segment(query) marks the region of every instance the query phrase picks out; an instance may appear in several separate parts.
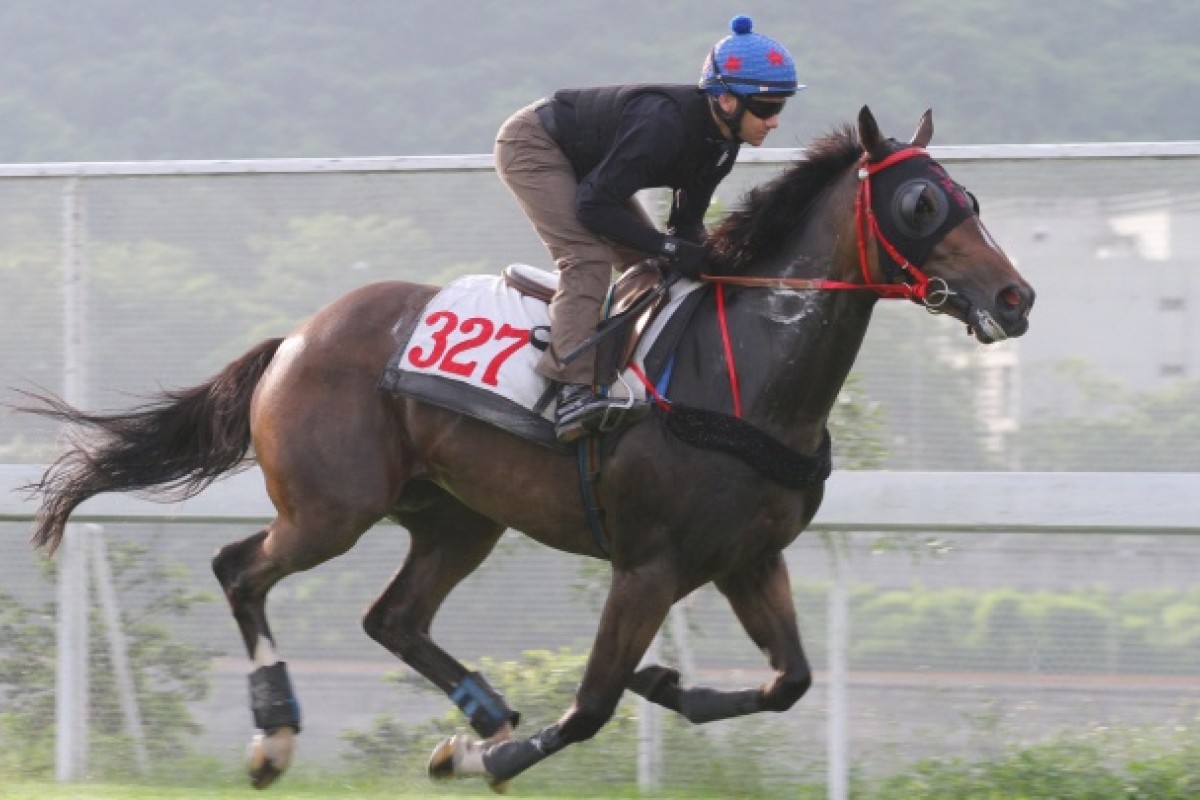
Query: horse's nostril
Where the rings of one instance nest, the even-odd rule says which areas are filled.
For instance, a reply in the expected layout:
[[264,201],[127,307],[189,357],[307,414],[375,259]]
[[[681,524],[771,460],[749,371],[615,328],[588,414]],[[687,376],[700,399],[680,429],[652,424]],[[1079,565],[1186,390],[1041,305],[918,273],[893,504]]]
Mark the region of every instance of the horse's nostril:
[[1009,310],[1014,310],[1020,308],[1022,301],[1022,297],[1019,291],[1014,287],[1008,287],[1000,292],[998,296],[1001,305]]

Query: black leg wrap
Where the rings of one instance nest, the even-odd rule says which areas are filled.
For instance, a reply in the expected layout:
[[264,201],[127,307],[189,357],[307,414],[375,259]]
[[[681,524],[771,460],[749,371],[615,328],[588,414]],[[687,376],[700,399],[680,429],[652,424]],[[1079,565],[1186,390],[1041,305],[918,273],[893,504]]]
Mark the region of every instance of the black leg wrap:
[[732,718],[758,712],[761,708],[761,690],[755,689],[724,691],[697,687],[682,690],[679,699],[680,713],[693,723],[701,723]]
[[693,723],[703,723],[756,713],[762,709],[762,692],[758,689],[723,691],[700,687],[682,688],[680,684],[680,674],[676,669],[656,665],[641,668],[630,680],[629,689],[650,701],[681,714]]
[[287,673],[285,662],[278,662],[273,665],[259,668],[249,675],[251,705],[256,726],[268,732],[287,725],[300,732],[300,710]]
[[630,690],[650,701],[674,711],[680,712],[680,673],[674,669],[657,665],[650,665],[637,671],[628,684]]
[[470,672],[449,694],[450,698],[463,712],[468,718],[473,729],[484,738],[490,737],[507,722],[515,729],[519,723],[520,715],[507,706],[502,694],[492,688],[479,672]]
[[565,747],[557,724],[552,724],[528,739],[502,742],[492,746],[483,755],[483,764],[493,781],[501,781],[510,779]]

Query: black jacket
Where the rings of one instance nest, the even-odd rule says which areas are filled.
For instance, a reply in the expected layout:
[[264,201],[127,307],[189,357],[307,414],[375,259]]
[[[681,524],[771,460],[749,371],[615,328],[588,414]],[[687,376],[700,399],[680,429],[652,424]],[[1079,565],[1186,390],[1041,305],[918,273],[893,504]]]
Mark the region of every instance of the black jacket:
[[628,208],[631,197],[644,188],[668,187],[675,193],[667,225],[668,231],[697,243],[704,238],[703,218],[717,185],[731,171],[738,154],[738,144],[723,138],[711,113],[706,94],[692,85],[630,85],[561,90],[550,99],[549,111],[554,115],[550,132],[570,161],[580,182],[576,200],[576,216],[593,232],[624,245],[650,253],[660,253],[665,235],[647,226]]

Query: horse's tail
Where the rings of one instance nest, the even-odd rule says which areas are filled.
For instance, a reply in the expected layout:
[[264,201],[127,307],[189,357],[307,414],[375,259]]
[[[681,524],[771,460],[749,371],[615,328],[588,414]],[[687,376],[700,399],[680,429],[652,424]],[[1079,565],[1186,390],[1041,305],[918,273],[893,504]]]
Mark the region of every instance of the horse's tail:
[[123,413],[88,414],[51,395],[26,393],[37,404],[17,409],[74,425],[67,449],[28,490],[42,498],[31,543],[52,553],[60,545],[69,516],[83,501],[102,493],[148,490],[153,494],[181,499],[197,495],[221,475],[245,465],[250,443],[249,409],[254,390],[283,340],[275,338],[263,341],[206,382],[192,388],[163,392],[149,402]]

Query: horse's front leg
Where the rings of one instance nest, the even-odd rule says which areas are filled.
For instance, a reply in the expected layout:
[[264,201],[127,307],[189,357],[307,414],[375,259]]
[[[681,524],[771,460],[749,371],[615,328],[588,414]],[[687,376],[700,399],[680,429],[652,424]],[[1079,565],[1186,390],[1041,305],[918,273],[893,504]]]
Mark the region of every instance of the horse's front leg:
[[558,721],[541,729],[528,738],[490,744],[471,740],[463,735],[453,737],[438,747],[430,764],[430,774],[436,777],[482,775],[496,790],[501,790],[510,779],[569,745],[584,741],[595,735],[611,718],[634,671],[664,620],[675,599],[674,580],[664,571],[644,567],[635,571],[615,572],[592,650],[573,704]]
[[755,644],[766,653],[775,672],[773,679],[761,687],[737,690],[720,690],[703,687],[682,687],[678,670],[657,665],[646,666],[633,676],[629,688],[643,697],[681,714],[694,723],[708,722],[764,711],[785,711],[792,707],[809,688],[812,681],[811,671],[801,645],[787,569],[781,553],[776,553],[761,562],[717,580],[715,584],[729,600],[732,609]]

